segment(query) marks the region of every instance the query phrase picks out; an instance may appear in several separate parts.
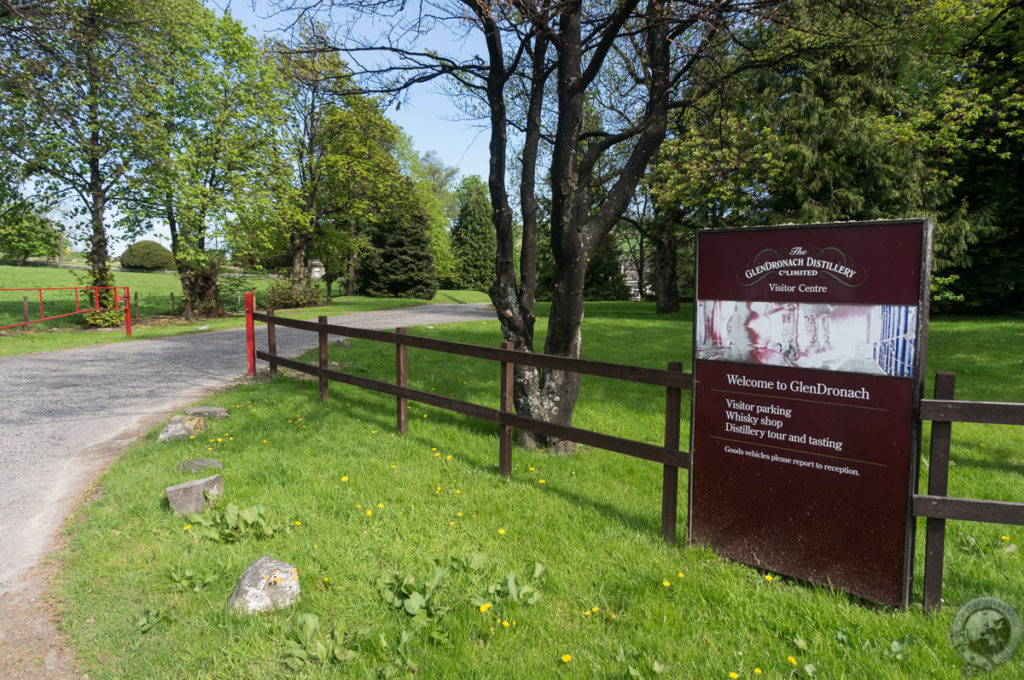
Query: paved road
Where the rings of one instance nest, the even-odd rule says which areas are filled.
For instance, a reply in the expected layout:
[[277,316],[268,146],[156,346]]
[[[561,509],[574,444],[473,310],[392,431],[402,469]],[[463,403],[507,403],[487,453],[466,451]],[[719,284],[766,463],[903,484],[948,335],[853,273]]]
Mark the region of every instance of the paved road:
[[[128,444],[173,413],[245,374],[244,329],[231,330],[0,358],[0,598],[14,586],[20,574],[31,567],[49,549],[62,522],[99,471]],[[377,329],[496,318],[488,304],[434,305],[330,318],[331,323]],[[283,356],[295,356],[317,345],[315,334],[278,327],[278,352]],[[257,327],[257,349],[265,349],[267,335]]]

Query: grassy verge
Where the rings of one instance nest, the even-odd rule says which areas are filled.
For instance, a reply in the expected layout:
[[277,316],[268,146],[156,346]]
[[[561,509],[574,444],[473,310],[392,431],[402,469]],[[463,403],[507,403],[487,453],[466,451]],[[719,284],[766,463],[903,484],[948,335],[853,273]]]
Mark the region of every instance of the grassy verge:
[[[393,399],[332,383],[330,401],[319,403],[315,382],[282,376],[273,382],[257,381],[207,399],[233,413],[196,439],[159,444],[152,433],[115,463],[92,498],[69,522],[57,598],[65,627],[90,677],[205,678],[337,677],[822,678],[961,678],[963,666],[947,638],[957,606],[979,595],[993,595],[1024,608],[1021,553],[1009,548],[1024,537],[1019,527],[950,522],[946,558],[946,607],[937,616],[872,606],[822,587],[810,586],[719,559],[709,550],[665,545],[658,539],[661,473],[657,465],[594,449],[563,458],[516,449],[512,479],[498,476],[495,427],[412,403],[408,436],[394,435]],[[960,397],[1024,400],[1019,350],[1024,321],[940,320],[933,324],[930,366],[970,372],[960,376]],[[658,366],[690,357],[690,313],[658,318],[649,304],[588,304],[584,333],[585,357]],[[188,479],[174,470],[179,460],[208,455],[223,459],[227,501],[239,507],[263,505],[274,535],[227,542],[206,537],[201,523],[173,515],[163,500],[163,487]],[[1023,429],[956,424],[952,491],[959,495],[1024,502]],[[664,393],[656,389],[584,377],[577,424],[655,443],[661,438]],[[297,565],[304,596],[292,609],[250,617],[230,616],[224,606],[242,569],[264,553]],[[495,407],[498,374],[493,365],[410,350],[410,385]],[[390,379],[394,349],[353,340],[348,348],[331,347],[331,360],[358,374]],[[416,329],[417,333],[496,346],[496,321]],[[973,352],[958,341],[975,323],[978,341],[996,333],[1002,353]],[[1019,677],[1024,665],[1019,655],[992,676]],[[678,521],[685,528],[685,491]]]

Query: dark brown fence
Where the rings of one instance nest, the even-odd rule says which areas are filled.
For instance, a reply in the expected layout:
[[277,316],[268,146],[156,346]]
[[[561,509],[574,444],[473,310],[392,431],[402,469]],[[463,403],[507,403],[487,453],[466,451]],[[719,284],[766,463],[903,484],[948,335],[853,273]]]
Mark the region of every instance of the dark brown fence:
[[[408,335],[402,327],[393,333],[328,324],[324,315],[316,322],[277,317],[271,309],[264,313],[250,312],[251,320],[267,322],[268,352],[255,352],[255,357],[268,362],[271,375],[275,377],[280,366],[318,377],[320,400],[327,400],[330,380],[396,396],[396,427],[402,434],[408,430],[407,403],[411,400],[499,424],[499,472],[510,476],[514,427],[663,464],[661,535],[666,542],[675,541],[678,494],[678,468],[690,468],[691,452],[680,450],[681,392],[692,389],[692,375],[682,372],[682,363],[672,362],[663,370],[516,351],[507,342],[500,349]],[[559,425],[514,414],[512,399],[512,375],[516,364],[666,387],[664,444],[660,446],[573,427]],[[946,519],[1024,525],[1024,503],[946,497],[952,422],[1024,425],[1024,404],[954,401],[955,374],[940,372],[936,375],[935,398],[922,400],[921,419],[932,421],[931,448],[928,493],[912,496],[912,515],[927,518],[924,590],[925,610],[937,610],[941,602],[945,523]],[[494,361],[500,364],[499,409],[495,409],[408,387],[407,347]],[[396,373],[394,383],[361,377],[328,368],[328,336],[335,335],[393,344],[396,348]],[[282,326],[318,333],[318,365],[312,365],[277,356],[275,327]]]
[[921,419],[932,421],[930,462],[927,494],[913,496],[913,516],[927,518],[924,577],[924,606],[926,610],[936,610],[941,606],[946,519],[1006,524],[1024,525],[1024,503],[946,497],[947,492],[952,422],[967,422],[995,424],[1024,425],[1024,403],[1009,403],[954,401],[955,374],[947,372],[936,372],[934,399],[921,401]]

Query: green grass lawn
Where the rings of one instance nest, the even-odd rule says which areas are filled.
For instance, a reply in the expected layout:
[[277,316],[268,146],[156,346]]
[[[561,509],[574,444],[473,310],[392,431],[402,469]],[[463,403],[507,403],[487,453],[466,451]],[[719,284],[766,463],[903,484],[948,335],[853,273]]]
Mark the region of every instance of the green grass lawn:
[[[166,273],[114,272],[116,286],[129,286],[132,301],[133,339],[141,339],[239,327],[244,326],[244,318],[237,311],[227,317],[190,323],[171,315],[171,298],[180,309],[182,290],[178,276]],[[126,341],[124,329],[89,329],[80,314],[6,330],[6,336],[0,338],[0,356],[4,356]],[[440,290],[433,300],[371,298],[362,296],[334,297],[327,305],[284,312],[296,318],[315,318],[320,315],[334,316],[359,312],[432,303],[489,302],[487,295],[476,291]],[[83,286],[85,270],[38,266],[22,267],[0,265],[0,288],[59,288]],[[29,319],[40,316],[39,293],[32,291],[0,291],[0,325],[22,322],[24,315],[23,297],[29,297]],[[221,277],[222,285],[236,291],[224,295],[226,309],[241,310],[243,289],[250,288],[258,292],[265,288],[271,279],[259,277],[245,278]],[[75,311],[75,293],[71,291],[45,291],[43,295],[43,307],[46,317]],[[88,307],[87,299],[81,294],[81,307]]]
[[[919,604],[900,612],[720,559],[708,549],[664,545],[659,537],[661,469],[655,464],[585,447],[566,458],[515,449],[511,479],[498,475],[496,426],[411,403],[408,435],[395,435],[393,398],[332,383],[329,402],[319,403],[315,381],[282,376],[272,382],[261,379],[206,399],[233,414],[194,439],[157,443],[155,431],[133,446],[105,473],[92,497],[68,522],[55,601],[84,671],[96,678],[458,677],[463,678],[961,678],[962,664],[947,638],[957,607],[976,596],[992,595],[1024,610],[1024,586],[1020,527],[949,522],[945,599],[941,614],[924,615]],[[933,322],[929,366],[959,371],[961,398],[1022,401],[1024,319],[939,319]],[[690,311],[656,318],[651,304],[587,303],[583,356],[663,368],[668,361],[690,361]],[[206,537],[202,524],[173,514],[163,498],[163,488],[191,478],[174,470],[180,460],[200,455],[223,459],[227,502],[241,508],[262,505],[274,535],[225,542]],[[952,494],[1024,502],[1024,428],[956,424]],[[664,390],[584,376],[576,424],[654,443],[662,439]],[[298,566],[302,601],[288,610],[243,617],[228,614],[224,605],[244,567],[264,554]],[[496,407],[498,369],[486,362],[409,350],[410,386]],[[347,349],[332,345],[330,359],[353,373],[390,380],[394,373],[394,347],[353,340]],[[412,333],[494,346],[500,339],[496,321],[414,329]],[[1020,678],[1024,657],[1020,653],[991,677]],[[680,537],[686,526],[686,474],[681,473]],[[919,539],[914,601],[920,601],[922,544]]]

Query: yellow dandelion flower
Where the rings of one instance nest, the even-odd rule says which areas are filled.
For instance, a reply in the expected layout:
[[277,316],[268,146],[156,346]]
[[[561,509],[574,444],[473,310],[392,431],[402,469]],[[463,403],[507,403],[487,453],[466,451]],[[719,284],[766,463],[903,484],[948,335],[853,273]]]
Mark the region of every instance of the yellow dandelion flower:
[[356,510],[357,509],[361,509],[361,505],[360,504],[356,504],[358,505],[355,505]]
[[771,582],[775,579],[774,578],[771,574],[767,574],[766,576],[765,574],[765,579],[767,582]]
[[372,434],[376,434],[379,432],[376,430],[372,430],[371,432]]
[[380,509],[382,509],[384,506],[384,504],[382,503],[378,503],[377,507]]
[[734,680],[739,678],[739,674],[735,671],[731,671],[727,674],[729,678]]
[[190,434],[189,439],[195,439],[195,435],[191,435]]
[[192,524],[188,524],[183,527],[183,530],[189,530],[192,528]]
[[679,572],[678,574],[678,578],[684,578],[684,576],[685,576],[683,572]]
[[369,516],[373,515],[372,514],[372,510],[368,509],[366,511],[366,515]]
[[479,610],[481,613],[485,613],[490,609],[492,605],[489,603],[485,603],[479,606]]
[[498,530],[498,534],[500,535],[504,535],[505,533],[505,529],[501,528]]
[[788,656],[787,661],[796,667],[797,663],[796,659],[792,656]]
[[396,466],[394,465],[392,465],[390,466],[392,470],[396,469]]
[[535,468],[533,467],[529,467],[529,471],[535,471]]
[[458,512],[457,515],[457,517],[462,517],[463,515],[463,513],[462,512]]
[[1001,540],[1005,541],[1009,541],[1010,539],[1010,537],[1006,535],[1002,535],[1004,536],[1001,536]]
[[544,479],[539,479],[538,482],[540,484],[545,484],[546,482],[546,480]]
[[572,655],[570,654],[565,654],[561,657],[561,661],[564,663],[568,663],[572,661]]
[[262,441],[263,444],[266,444],[268,440],[264,439]]
[[458,495],[462,493],[461,492],[459,489],[456,489],[454,493]]
[[218,438],[215,440],[219,443],[222,443],[223,439],[222,438]]
[[456,524],[456,523],[454,520],[449,522],[450,526],[452,526]]
[[437,448],[436,447],[432,447],[431,450],[432,452],[437,451]]
[[616,614],[611,612],[610,617],[613,619],[617,618]]
[[587,610],[584,610],[583,615],[585,616],[589,616],[591,615],[591,611]]
[[349,479],[347,476],[343,476],[341,479],[342,482],[348,482],[348,478]]
[[434,457],[440,457],[440,453],[434,453]]
[[428,416],[427,414],[423,414],[423,418],[427,418]]
[[296,521],[294,522],[295,526],[301,526],[301,521]]
[[323,579],[325,583],[330,581],[328,577],[324,577],[324,579]]
[[208,447],[208,451],[212,451],[212,447]]
[[502,621],[502,627],[508,628],[510,624],[508,620]]
[[449,455],[446,456],[446,460],[452,460],[453,456],[449,454]]
[[595,606],[590,610],[595,613],[596,613],[600,611],[600,608],[596,606]]
[[663,581],[662,585],[665,587],[671,587],[671,583],[670,582],[666,580],[667,581]]
[[758,667],[755,667],[753,671],[755,674],[760,675],[762,674],[762,670]]

